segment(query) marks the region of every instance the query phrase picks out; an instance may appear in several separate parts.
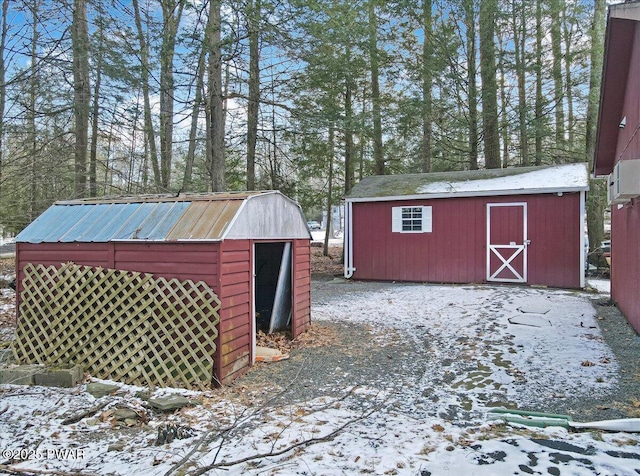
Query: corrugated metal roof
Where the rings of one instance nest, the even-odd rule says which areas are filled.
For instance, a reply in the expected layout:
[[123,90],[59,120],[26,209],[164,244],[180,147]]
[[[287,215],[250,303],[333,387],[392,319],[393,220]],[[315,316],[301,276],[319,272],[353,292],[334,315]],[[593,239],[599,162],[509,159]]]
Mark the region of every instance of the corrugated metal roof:
[[[223,239],[247,200],[254,198],[260,199],[259,207],[263,210],[264,219],[272,223],[278,222],[279,214],[286,208],[287,212],[299,215],[292,218],[286,227],[282,225],[268,237],[307,237],[308,233],[302,212],[296,204],[294,210],[288,202],[295,203],[278,192],[261,192],[218,193],[170,196],[150,196],[66,201],[55,203],[16,237],[17,242],[39,243],[44,242],[101,242],[135,240],[164,241],[197,240],[217,241]],[[263,201],[270,197],[279,199]]]
[[185,239],[200,239],[205,240],[218,239],[223,236],[224,232],[239,209],[243,202],[242,200],[226,200],[216,202],[213,207],[211,202],[204,202],[202,201],[192,202],[179,221],[168,231],[166,239],[170,241]]

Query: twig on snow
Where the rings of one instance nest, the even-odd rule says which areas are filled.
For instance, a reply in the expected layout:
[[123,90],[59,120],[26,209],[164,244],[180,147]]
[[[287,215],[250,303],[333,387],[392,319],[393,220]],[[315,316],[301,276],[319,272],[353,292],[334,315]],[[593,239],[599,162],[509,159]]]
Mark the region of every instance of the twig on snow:
[[111,401],[107,401],[102,403],[80,413],[72,416],[68,417],[61,422],[62,425],[67,425],[71,424],[76,423],[86,417],[93,415],[111,403]]
[[321,443],[333,440],[340,433],[353,424],[366,419],[378,410],[379,407],[376,407],[354,419],[348,421],[325,436],[315,438],[311,438],[291,445],[281,450],[265,453],[252,455],[236,460],[231,461],[216,463],[200,468],[191,474],[199,476],[213,469],[229,467],[255,460],[278,456],[299,448],[302,448]]
[[246,408],[231,426],[221,430],[218,429],[214,434],[214,430],[209,431],[202,436],[194,445],[188,453],[170,469],[163,476],[169,476],[177,471],[183,466],[188,463],[191,457],[204,443],[208,444],[221,436],[221,441],[216,452],[214,459],[215,462],[230,432],[240,427],[263,410],[270,403],[274,401],[279,397],[286,393],[296,381],[305,365],[307,358],[305,358],[299,367],[293,379],[279,392],[266,401],[256,410],[245,416]]
[[0,464],[0,470],[9,474],[21,476],[40,475],[68,476],[97,476],[96,473],[70,472],[61,471],[55,470],[42,470],[34,469],[16,468],[11,465]]

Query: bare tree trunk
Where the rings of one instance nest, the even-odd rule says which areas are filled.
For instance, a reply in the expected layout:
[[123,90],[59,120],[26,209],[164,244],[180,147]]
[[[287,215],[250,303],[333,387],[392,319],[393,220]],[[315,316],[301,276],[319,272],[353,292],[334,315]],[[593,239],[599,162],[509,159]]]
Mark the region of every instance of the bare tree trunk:
[[500,87],[500,130],[502,137],[502,168],[508,168],[509,159],[510,135],[508,116],[507,113],[507,96],[506,92],[504,58],[503,53],[504,49],[502,43],[502,35],[499,36],[500,57],[499,61]]
[[2,21],[2,27],[0,37],[0,119],[0,189],[1,191],[3,180],[3,151],[5,123],[5,108],[6,100],[5,75],[6,77],[5,54],[6,42],[8,31],[8,26],[7,19],[9,4],[9,0],[3,0],[2,5],[2,11],[1,15]]
[[544,120],[543,113],[543,106],[544,100],[542,92],[542,39],[543,35],[542,28],[542,9],[541,0],[536,1],[536,36],[535,61],[536,83],[535,106],[535,165],[542,165],[542,145]]
[[333,165],[335,149],[334,128],[333,122],[329,126],[328,149],[329,153],[328,162],[328,183],[327,202],[326,206],[327,212],[327,221],[325,231],[325,236],[323,248],[323,256],[329,256],[329,240],[331,235],[332,209],[333,179]]
[[383,147],[381,112],[381,103],[379,83],[379,58],[377,42],[377,17],[376,17],[374,0],[368,0],[369,38],[369,49],[370,61],[372,105],[373,125],[373,135],[374,145],[373,150],[375,171],[376,175],[385,175],[385,165]]
[[249,74],[248,87],[249,91],[247,117],[247,190],[255,190],[255,167],[260,95],[259,43],[259,30],[261,14],[261,0],[249,0],[247,10],[249,37]]
[[89,79],[89,43],[86,0],[74,0],[72,32],[74,91],[75,146],[74,189],[74,197],[83,197],[86,195],[88,135],[90,103],[91,93]]
[[480,3],[480,15],[479,19],[480,31],[480,55],[481,59],[480,68],[482,83],[481,93],[482,97],[482,112],[484,135],[485,168],[500,168],[501,164],[500,155],[500,143],[498,121],[496,67],[494,38],[497,7],[497,0],[485,0]]
[[[354,178],[354,153],[353,130],[353,103],[352,99],[353,93],[353,84],[349,71],[345,83],[345,120],[344,124],[345,146],[345,151],[344,155],[345,159],[345,195],[348,195],[355,181]],[[350,58],[350,48],[347,48],[347,62]]]
[[552,58],[552,74],[554,86],[555,131],[556,149],[554,160],[557,163],[562,163],[566,153],[564,103],[562,67],[561,32],[561,0],[550,0],[551,34]]
[[103,51],[103,43],[104,39],[103,30],[103,22],[100,18],[98,22],[98,41],[97,50],[94,55],[95,59],[94,67],[96,78],[94,86],[92,111],[91,120],[91,139],[90,144],[89,173],[88,175],[89,181],[88,193],[89,197],[97,197],[97,160],[98,134],[100,107],[100,93],[102,73]]
[[183,180],[182,190],[186,192],[191,190],[192,186],[192,174],[195,157],[196,142],[198,125],[202,103],[202,92],[204,84],[204,72],[206,56],[206,47],[204,44],[200,52],[196,74],[195,96],[192,109],[191,122],[189,137],[189,143],[187,155],[185,162],[185,170]]
[[529,166],[529,155],[527,126],[527,109],[525,60],[526,30],[526,24],[525,1],[519,0],[513,0],[512,5],[512,16],[514,35],[514,45],[515,67],[517,79],[518,91],[518,109],[519,131],[521,158],[521,164],[524,166]]
[[564,34],[564,44],[565,48],[564,59],[565,86],[567,103],[567,131],[568,135],[567,146],[568,157],[572,163],[581,158],[575,156],[575,123],[573,97],[572,72],[573,54],[571,45],[573,38],[572,32],[573,26],[567,12],[568,7],[565,1],[563,6]]
[[598,116],[603,61],[604,39],[606,8],[606,0],[594,0],[594,17],[590,32],[591,40],[590,65],[590,79],[586,120],[586,149],[586,159],[589,164],[590,170],[592,170],[595,152],[596,134],[596,128]]
[[469,135],[468,139],[469,149],[469,167],[472,171],[478,169],[478,98],[476,79],[477,66],[476,63],[476,38],[475,15],[474,0],[465,0],[464,4],[465,14],[466,39],[467,49],[467,70],[469,113]]
[[111,167],[110,161],[112,149],[113,137],[114,136],[113,132],[115,121],[116,123],[117,104],[114,104],[113,108],[111,112],[111,118],[110,125],[109,134],[107,142],[107,148],[104,167],[105,169],[103,190],[103,194],[107,194],[107,186],[112,184],[112,175],[109,174]]
[[161,0],[163,16],[163,35],[160,56],[160,159],[161,186],[166,190],[170,188],[173,142],[174,95],[175,91],[173,68],[173,62],[175,51],[176,38],[185,0]]
[[[589,169],[593,170],[596,136],[596,127],[598,115],[603,59],[605,21],[606,11],[606,0],[594,0],[594,16],[590,34],[591,38],[591,50],[590,54],[591,60],[590,80],[586,121],[586,159],[589,164]],[[604,235],[603,215],[606,204],[607,185],[605,180],[591,180],[590,191],[587,195],[587,219],[590,249],[594,250],[599,247]]]
[[139,43],[140,51],[141,80],[143,92],[145,133],[147,143],[148,143],[150,158],[152,166],[156,189],[161,187],[161,176],[156,145],[155,135],[150,104],[149,77],[149,50],[143,29],[139,7],[138,0],[132,0]]
[[422,0],[422,26],[424,34],[422,54],[422,152],[421,171],[427,173],[432,171],[431,155],[432,155],[432,109],[433,55],[432,20],[432,0]]
[[27,123],[30,152],[30,188],[29,205],[28,222],[32,221],[36,216],[38,211],[37,206],[37,150],[38,152],[36,121],[36,107],[37,93],[39,84],[37,66],[37,47],[40,37],[39,32],[40,0],[34,0],[31,5],[32,21],[31,55],[30,60],[29,103],[29,109],[27,112]]
[[211,160],[209,171],[212,191],[216,192],[225,191],[224,129],[224,105],[222,77],[221,32],[221,0],[210,0],[210,7],[208,23],[208,50],[209,54],[208,67],[208,106],[210,113],[209,136],[210,140]]

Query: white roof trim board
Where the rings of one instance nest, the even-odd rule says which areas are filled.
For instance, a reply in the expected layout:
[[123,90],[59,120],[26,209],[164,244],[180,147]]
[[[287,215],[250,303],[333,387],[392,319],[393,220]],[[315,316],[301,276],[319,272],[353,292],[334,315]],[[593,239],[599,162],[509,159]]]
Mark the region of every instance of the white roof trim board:
[[581,192],[589,189],[587,166],[582,163],[551,166],[513,168],[508,169],[468,171],[426,174],[412,174],[389,176],[377,176],[367,177],[354,186],[347,201],[354,202],[385,201],[442,198],[488,196]]

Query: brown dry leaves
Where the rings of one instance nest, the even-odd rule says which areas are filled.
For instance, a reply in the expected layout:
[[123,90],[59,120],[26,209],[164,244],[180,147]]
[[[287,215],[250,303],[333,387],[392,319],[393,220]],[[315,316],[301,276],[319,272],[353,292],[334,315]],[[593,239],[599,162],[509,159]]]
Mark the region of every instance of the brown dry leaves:
[[303,348],[311,348],[327,346],[336,340],[336,331],[328,326],[324,326],[313,323],[307,328],[308,329],[292,341],[288,332],[282,332],[270,334],[258,331],[256,337],[256,344],[262,346],[279,350],[284,354],[290,353],[292,349]]
[[329,246],[329,256],[323,256],[323,247],[311,246],[311,271],[313,275],[337,276],[341,276],[343,273],[342,250],[342,246]]

